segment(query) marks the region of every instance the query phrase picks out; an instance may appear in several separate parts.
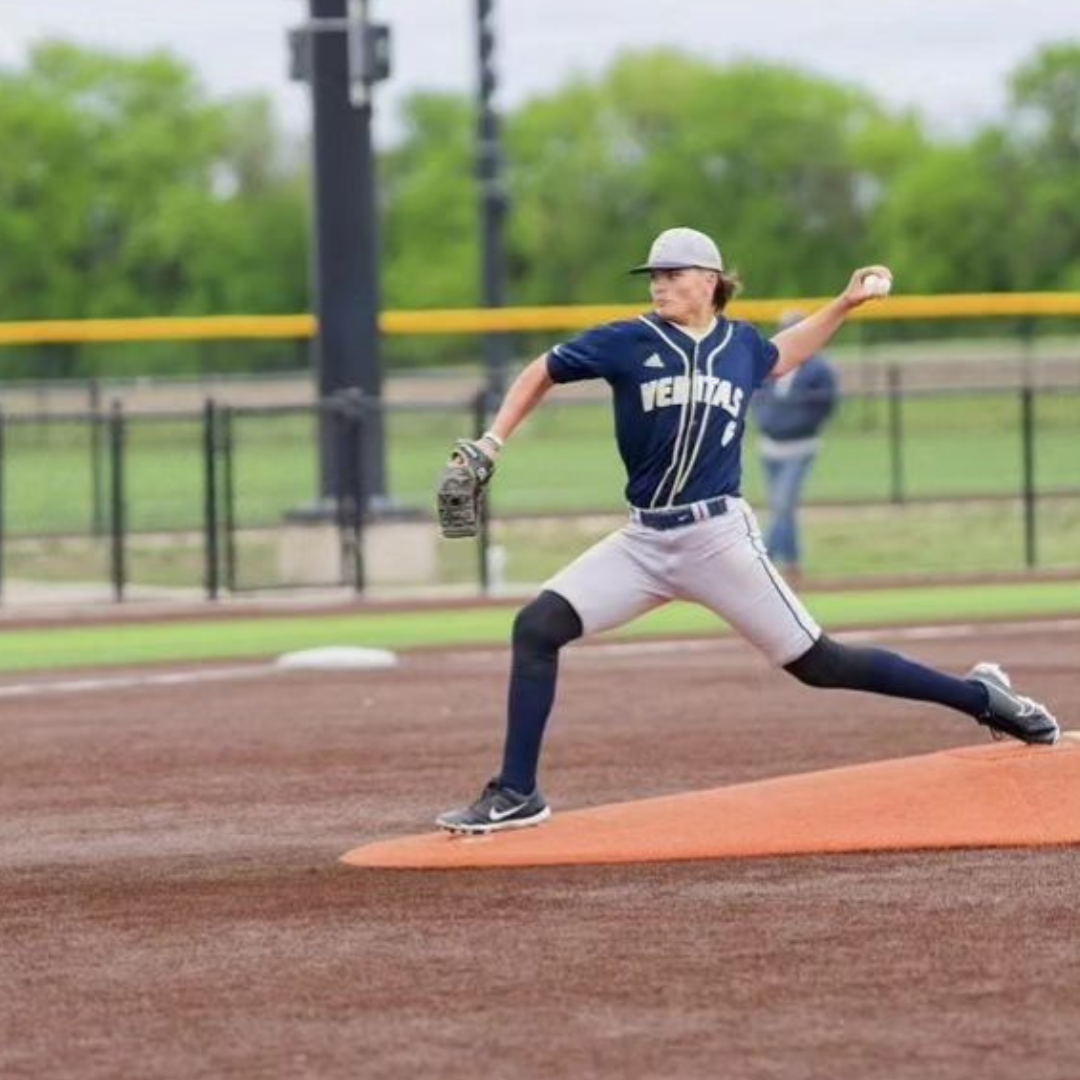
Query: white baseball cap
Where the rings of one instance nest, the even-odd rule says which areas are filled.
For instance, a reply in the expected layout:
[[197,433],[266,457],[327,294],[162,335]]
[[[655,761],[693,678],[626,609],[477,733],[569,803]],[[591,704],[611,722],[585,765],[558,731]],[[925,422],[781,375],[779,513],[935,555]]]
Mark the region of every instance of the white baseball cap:
[[716,243],[705,233],[686,227],[677,227],[666,230],[658,235],[651,246],[647,262],[632,269],[630,273],[641,273],[658,270],[697,268],[723,272],[723,261]]

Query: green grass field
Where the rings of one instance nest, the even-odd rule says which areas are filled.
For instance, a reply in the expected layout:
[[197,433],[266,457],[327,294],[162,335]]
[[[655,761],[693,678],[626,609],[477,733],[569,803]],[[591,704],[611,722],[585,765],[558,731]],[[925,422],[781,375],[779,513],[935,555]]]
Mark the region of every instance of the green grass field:
[[[967,392],[907,399],[901,412],[904,438],[898,478],[907,504],[889,504],[895,482],[886,401],[850,396],[833,425],[809,487],[803,519],[809,572],[821,577],[1011,571],[1024,566],[1023,520],[1018,495],[1022,472],[1019,409],[1016,393]],[[621,512],[623,476],[611,435],[612,420],[607,402],[574,404],[573,388],[559,389],[522,429],[504,458],[491,494],[495,540],[505,552],[508,582],[540,582],[609,530],[614,522],[564,518],[544,523],[517,515]],[[40,581],[104,581],[108,574],[107,518],[108,460],[97,458],[99,504],[95,516],[93,446],[87,426],[68,421],[48,424],[7,423],[4,464],[5,577]],[[126,477],[130,581],[139,585],[199,587],[205,577],[200,534],[204,510],[201,420],[143,418],[129,420]],[[310,503],[318,482],[317,429],[311,414],[237,414],[234,425],[236,510],[241,588],[279,585],[274,537],[256,530],[280,525],[287,511]],[[1036,408],[1035,476],[1040,492],[1071,491],[1073,496],[1039,501],[1037,566],[1062,569],[1080,565],[1080,392],[1058,392],[1041,395]],[[400,503],[429,511],[434,483],[448,446],[468,426],[462,409],[396,410],[386,424],[389,488]],[[472,544],[440,544],[438,583],[461,584],[477,580],[476,553]],[[765,520],[752,432],[745,462],[746,492]]]
[[[491,496],[495,515],[611,510],[622,506],[623,473],[613,444],[610,408],[606,403],[574,405],[572,390],[560,390],[520,431],[503,461]],[[902,491],[907,498],[1016,494],[1021,486],[1022,456],[1017,396],[975,392],[906,400],[903,409]],[[94,455],[88,427],[71,421],[39,425],[8,421],[4,457],[4,515],[9,535],[87,533],[107,510],[107,462]],[[203,469],[200,420],[134,418],[129,422],[126,467],[127,513],[130,528],[141,532],[200,528],[203,514]],[[314,422],[309,415],[240,416],[235,422],[237,519],[242,527],[277,525],[286,511],[312,502],[319,475]],[[894,493],[886,403],[850,397],[832,428],[806,497],[813,501],[884,501]],[[450,443],[470,428],[464,410],[394,411],[387,421],[387,478],[390,495],[402,505],[429,508],[433,485]],[[1080,490],[1080,392],[1042,394],[1037,403],[1036,482],[1040,491]],[[746,445],[745,492],[752,501],[760,501],[761,485],[751,437]],[[96,515],[93,501],[95,462],[100,496]]]
[[[513,606],[387,612],[121,624],[5,631],[0,671],[12,672],[61,668],[267,657],[298,649],[335,645],[403,650],[420,647],[505,644],[509,638]],[[831,628],[976,619],[1080,615],[1080,583],[1034,582],[1028,584],[876,590],[809,594],[804,599],[817,620]],[[722,623],[706,610],[686,604],[670,604],[611,636],[680,636],[728,632]]]
[[[925,504],[810,507],[802,512],[807,571],[816,579],[868,580],[881,577],[1015,572],[1024,566],[1025,544],[1021,505],[1015,501],[965,501]],[[565,518],[507,518],[494,523],[491,540],[500,550],[505,584],[530,585],[541,582],[620,524],[621,516],[616,514]],[[9,541],[3,557],[6,579],[54,583],[105,582],[109,566],[108,537],[47,537]],[[140,586],[198,589],[205,578],[205,558],[202,535],[193,532],[130,536],[127,547],[128,580]],[[1037,567],[1043,570],[1066,570],[1080,566],[1080,498],[1044,499],[1037,511]],[[276,531],[252,530],[237,535],[238,589],[266,588],[281,584]],[[436,585],[463,586],[478,582],[478,549],[473,541],[438,541]]]

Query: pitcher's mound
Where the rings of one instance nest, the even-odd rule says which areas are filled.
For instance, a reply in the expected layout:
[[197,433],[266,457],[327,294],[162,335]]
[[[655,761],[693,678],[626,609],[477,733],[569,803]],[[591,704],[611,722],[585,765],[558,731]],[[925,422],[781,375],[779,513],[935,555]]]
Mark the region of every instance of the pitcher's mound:
[[1068,737],[1053,747],[1030,747],[1015,743],[981,746],[737,785],[730,787],[555,814],[549,824],[477,837],[454,836],[443,832],[372,843],[348,852],[341,861],[357,867],[431,869],[648,862],[830,853],[958,848],[1050,846],[1080,843],[1080,741]]

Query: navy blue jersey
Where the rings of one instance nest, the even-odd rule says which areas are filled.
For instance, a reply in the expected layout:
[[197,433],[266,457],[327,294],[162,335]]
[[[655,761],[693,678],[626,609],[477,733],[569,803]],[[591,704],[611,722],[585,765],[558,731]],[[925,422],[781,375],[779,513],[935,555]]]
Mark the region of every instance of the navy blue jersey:
[[634,319],[600,326],[552,349],[547,358],[548,375],[558,384],[601,377],[612,386],[617,444],[628,475],[626,498],[631,505],[644,508],[678,505],[718,496],[740,494],[742,440],[750,396],[774,368],[779,350],[750,324],[720,319],[707,337],[699,342],[675,325],[652,313]]

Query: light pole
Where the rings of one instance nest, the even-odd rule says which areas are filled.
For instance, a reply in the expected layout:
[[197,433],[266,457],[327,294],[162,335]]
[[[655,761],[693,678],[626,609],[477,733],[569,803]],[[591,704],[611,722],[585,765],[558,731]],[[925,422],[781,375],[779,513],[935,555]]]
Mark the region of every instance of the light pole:
[[[362,490],[368,504],[386,499],[383,419],[377,406],[381,398],[379,251],[374,152],[372,142],[373,86],[389,76],[389,29],[369,22],[367,0],[309,0],[308,20],[289,32],[293,77],[310,84],[312,108],[314,236],[312,271],[318,327],[315,361],[319,399],[359,391],[362,401],[374,400],[376,407],[366,411],[360,465]],[[331,503],[341,490],[345,448],[335,433],[339,427],[324,415],[320,422],[320,496]]]
[[[498,308],[506,304],[506,283],[505,224],[509,203],[505,182],[500,120],[494,101],[498,86],[495,65],[496,36],[494,26],[495,0],[475,0],[478,73],[478,107],[476,164],[479,189],[482,238],[482,301],[485,307]],[[492,400],[500,398],[505,391],[509,356],[509,344],[505,334],[489,333],[485,338],[485,358],[488,394]]]

